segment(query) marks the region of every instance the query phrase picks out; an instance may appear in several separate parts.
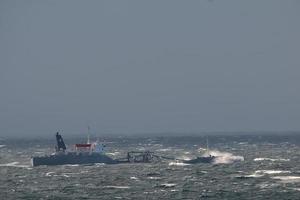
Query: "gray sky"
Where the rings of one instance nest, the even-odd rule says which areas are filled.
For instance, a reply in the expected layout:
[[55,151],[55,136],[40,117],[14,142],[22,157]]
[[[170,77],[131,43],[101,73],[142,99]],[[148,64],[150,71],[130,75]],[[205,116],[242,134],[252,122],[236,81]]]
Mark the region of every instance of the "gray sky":
[[300,25],[300,0],[251,0],[176,1],[41,1],[23,1],[5,0],[0,2],[0,135],[17,134],[51,134],[57,130],[61,130],[65,133],[79,133],[85,131],[88,123],[95,132],[104,133],[196,132],[207,131],[300,130]]

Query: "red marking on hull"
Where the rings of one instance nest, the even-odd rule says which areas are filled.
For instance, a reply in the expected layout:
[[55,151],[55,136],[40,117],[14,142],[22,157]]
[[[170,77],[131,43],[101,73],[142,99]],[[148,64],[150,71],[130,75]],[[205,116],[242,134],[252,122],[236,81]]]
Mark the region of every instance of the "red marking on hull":
[[89,147],[90,149],[91,145],[92,144],[75,144],[76,147]]

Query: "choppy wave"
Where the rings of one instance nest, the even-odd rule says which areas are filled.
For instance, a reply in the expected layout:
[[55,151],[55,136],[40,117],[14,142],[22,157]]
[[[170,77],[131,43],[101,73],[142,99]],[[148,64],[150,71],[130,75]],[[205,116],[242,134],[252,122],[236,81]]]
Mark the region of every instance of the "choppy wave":
[[259,188],[264,189],[268,189],[276,187],[280,185],[281,184],[271,183],[260,183],[262,184],[258,184]]
[[[123,199],[221,199],[227,198],[232,199],[264,199],[271,198],[275,200],[288,199],[299,199],[300,181],[300,172],[298,159],[300,146],[289,143],[281,143],[271,148],[260,139],[246,138],[228,138],[222,139],[217,136],[212,144],[214,148],[224,150],[208,152],[218,158],[217,163],[230,163],[243,160],[242,156],[246,158],[246,162],[230,164],[220,164],[216,165],[210,164],[187,164],[182,160],[175,160],[181,156],[186,160],[200,156],[206,151],[197,152],[201,142],[204,138],[198,138],[198,142],[196,137],[179,139],[173,137],[165,139],[155,138],[152,146],[148,147],[145,138],[137,139],[127,142],[122,142],[122,138],[115,140],[114,146],[109,146],[110,152],[121,152],[120,154],[112,157],[123,157],[127,151],[130,151],[140,146],[145,146],[162,157],[161,161],[150,163],[135,163],[115,165],[83,165],[49,166],[34,167],[30,170],[26,169],[31,156],[42,151],[48,152],[49,141],[38,142],[41,147],[36,147],[35,140],[27,144],[26,141],[6,143],[6,147],[0,149],[1,156],[0,179],[1,184],[0,191],[1,197],[8,199],[63,199],[67,198],[80,199],[112,199],[116,198]],[[249,144],[237,144],[243,141],[249,141]]]
[[257,170],[252,174],[246,175],[234,176],[237,178],[257,178],[262,177],[266,175],[284,174],[290,174],[291,172],[292,171],[282,170]]
[[293,190],[298,191],[300,191],[300,188],[293,188]]
[[30,165],[23,165],[18,163],[20,162],[12,162],[10,163],[0,164],[0,167],[14,167],[25,168],[32,169]]

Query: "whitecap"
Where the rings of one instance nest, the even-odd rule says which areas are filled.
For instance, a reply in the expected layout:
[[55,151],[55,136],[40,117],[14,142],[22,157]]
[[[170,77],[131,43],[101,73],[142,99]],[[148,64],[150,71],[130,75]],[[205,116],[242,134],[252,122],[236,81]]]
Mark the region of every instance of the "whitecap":
[[71,167],[77,167],[81,165],[78,164],[68,164],[64,166]]
[[169,166],[185,166],[190,165],[190,164],[179,162],[171,162],[170,161]]
[[258,178],[264,176],[261,174],[257,174],[256,173],[252,174],[243,176],[240,177],[251,178]]
[[136,177],[130,177],[131,180],[138,180],[138,178]]
[[271,174],[269,175],[273,174],[277,174],[286,173],[284,174],[288,173],[291,173],[291,171],[279,170],[258,170],[254,172],[256,173],[254,174]]
[[0,148],[2,148],[6,146],[7,145],[0,145]]
[[153,180],[160,180],[162,178],[160,177],[153,177],[149,176],[151,177],[147,177],[148,179]]
[[[237,175],[233,177],[243,179],[246,178],[258,178],[263,176],[265,175],[261,174],[253,173],[254,174],[244,175]],[[237,172],[244,173],[240,171],[239,171]]]
[[290,159],[286,159],[280,158],[276,159],[270,158],[255,158],[252,160],[257,161],[273,161],[271,162],[278,161],[287,161],[285,162],[290,161]]

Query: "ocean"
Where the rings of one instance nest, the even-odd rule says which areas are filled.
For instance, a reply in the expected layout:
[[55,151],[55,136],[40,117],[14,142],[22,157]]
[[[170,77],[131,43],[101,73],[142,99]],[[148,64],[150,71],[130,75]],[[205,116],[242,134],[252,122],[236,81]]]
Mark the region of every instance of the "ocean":
[[[219,156],[213,164],[185,164],[175,160],[163,160],[152,163],[137,163],[110,165],[103,164],[83,165],[45,166],[33,167],[29,164],[31,156],[50,154],[54,152],[55,138],[39,139],[4,139],[0,141],[0,199],[223,199],[281,199],[300,200],[300,134],[281,134],[258,134],[228,135],[224,134],[204,136],[202,135],[178,136],[115,136],[100,138],[107,146],[107,154],[114,158],[125,157],[128,151],[137,150],[150,150],[161,156],[175,157],[179,159],[192,159],[204,153],[206,146],[206,138],[209,138],[210,154]],[[83,138],[64,136],[65,143],[69,145],[83,141]]]

